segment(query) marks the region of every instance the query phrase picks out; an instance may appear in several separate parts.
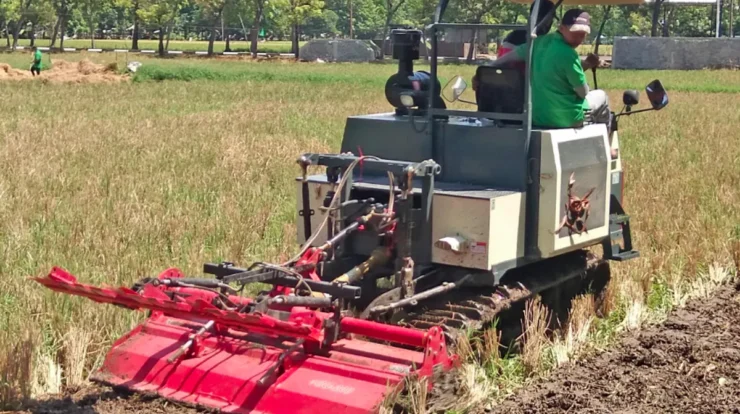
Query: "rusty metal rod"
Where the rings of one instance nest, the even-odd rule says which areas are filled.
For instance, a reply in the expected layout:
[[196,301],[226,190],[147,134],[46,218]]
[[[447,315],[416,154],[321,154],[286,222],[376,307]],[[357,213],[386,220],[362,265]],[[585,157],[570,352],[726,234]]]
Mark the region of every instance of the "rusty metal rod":
[[354,267],[345,273],[334,279],[332,283],[347,283],[349,284],[354,283],[360,280],[370,271],[375,267],[384,265],[390,258],[390,253],[388,249],[383,247],[380,247],[375,249],[370,257],[364,262]]
[[369,313],[374,314],[384,312],[402,307],[408,305],[416,306],[419,300],[427,299],[455,289],[472,277],[472,274],[468,274],[454,282],[446,282],[439,286],[387,305],[377,306],[369,310]]
[[195,339],[201,336],[213,326],[215,321],[211,320],[204,325],[195,333],[190,335],[188,341],[184,343],[181,347],[168,358],[168,363],[174,363],[180,356],[186,352],[193,346]]

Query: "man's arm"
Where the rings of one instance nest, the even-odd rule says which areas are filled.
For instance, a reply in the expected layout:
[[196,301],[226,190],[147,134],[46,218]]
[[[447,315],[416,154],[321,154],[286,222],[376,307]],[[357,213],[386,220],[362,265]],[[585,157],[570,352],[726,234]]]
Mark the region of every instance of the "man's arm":
[[582,69],[585,71],[591,69],[596,68],[600,66],[601,62],[600,58],[596,55],[589,53],[585,59],[581,60]]
[[569,84],[580,98],[585,99],[585,98],[589,91],[589,87],[587,83],[586,77],[579,57],[574,53],[572,60],[564,59],[562,69],[564,72],[567,80]]
[[512,63],[518,62],[522,62],[526,59],[523,58],[527,51],[526,44],[517,46],[517,47],[510,52],[492,62],[490,66],[498,67],[508,65]]

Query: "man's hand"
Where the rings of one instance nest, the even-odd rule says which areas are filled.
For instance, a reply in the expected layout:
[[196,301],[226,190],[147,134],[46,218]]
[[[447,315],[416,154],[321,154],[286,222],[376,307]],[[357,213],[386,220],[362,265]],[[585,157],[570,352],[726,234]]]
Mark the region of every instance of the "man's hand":
[[592,53],[589,53],[586,58],[582,63],[583,69],[586,70],[596,68],[600,66],[601,65],[601,61],[598,56]]

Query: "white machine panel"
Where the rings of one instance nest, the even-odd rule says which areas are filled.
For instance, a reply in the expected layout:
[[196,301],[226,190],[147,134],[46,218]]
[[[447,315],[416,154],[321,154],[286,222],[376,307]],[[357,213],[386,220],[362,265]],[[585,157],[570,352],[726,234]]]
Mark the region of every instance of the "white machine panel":
[[436,192],[433,199],[432,261],[436,263],[477,269],[490,270],[492,266],[519,258],[524,255],[524,236],[525,194],[520,192],[489,190],[485,191],[452,191]]
[[[541,185],[539,205],[539,248],[543,257],[550,257],[599,243],[603,239],[608,236],[609,220],[609,206],[612,172],[612,163],[606,127],[604,124],[596,124],[577,129],[563,129],[542,131],[541,150]],[[567,212],[566,205],[568,201],[568,185],[572,172],[575,180],[571,195],[582,198],[589,192],[590,213],[586,221],[587,231],[579,234],[564,227],[555,233],[560,226]]]

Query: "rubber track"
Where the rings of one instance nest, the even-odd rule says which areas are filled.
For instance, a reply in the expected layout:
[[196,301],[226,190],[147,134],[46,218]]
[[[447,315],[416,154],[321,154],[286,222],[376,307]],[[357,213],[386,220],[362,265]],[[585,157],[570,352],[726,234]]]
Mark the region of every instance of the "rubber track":
[[407,314],[398,324],[419,329],[428,329],[434,326],[442,326],[448,341],[452,341],[462,330],[481,330],[493,323],[496,317],[516,304],[548,289],[578,277],[583,282],[589,281],[601,269],[608,266],[607,262],[581,252],[571,254],[518,269],[507,275],[501,286],[484,288],[462,288],[437,298],[431,298],[422,302]]

